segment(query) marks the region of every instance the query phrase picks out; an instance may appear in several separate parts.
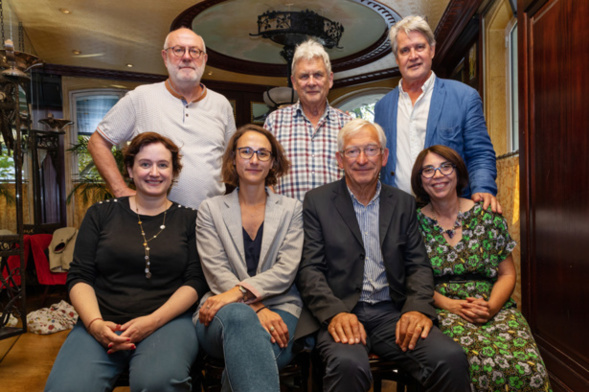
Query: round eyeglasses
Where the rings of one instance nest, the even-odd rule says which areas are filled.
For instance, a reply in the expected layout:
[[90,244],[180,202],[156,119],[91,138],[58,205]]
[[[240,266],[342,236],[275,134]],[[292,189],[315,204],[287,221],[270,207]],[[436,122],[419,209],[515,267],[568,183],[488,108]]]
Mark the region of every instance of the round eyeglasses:
[[167,51],[169,50],[172,52],[175,57],[183,57],[187,50],[191,58],[197,60],[201,58],[205,52],[195,47],[194,47],[173,46],[165,49],[163,49]]
[[435,176],[436,171],[440,171],[441,175],[447,176],[454,172],[455,166],[454,164],[447,162],[448,163],[444,163],[437,168],[435,168],[432,166],[428,166],[424,167],[421,171],[421,175],[426,178],[431,178]]
[[250,159],[253,157],[254,153],[257,155],[257,159],[260,161],[268,161],[272,157],[272,153],[269,151],[265,149],[254,150],[253,148],[249,147],[240,147],[242,148],[237,148],[239,155],[242,159]]

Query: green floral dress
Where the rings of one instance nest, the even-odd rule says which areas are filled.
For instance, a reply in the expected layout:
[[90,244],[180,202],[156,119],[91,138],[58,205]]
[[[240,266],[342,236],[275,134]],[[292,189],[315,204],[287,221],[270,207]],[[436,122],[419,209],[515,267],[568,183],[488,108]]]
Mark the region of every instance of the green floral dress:
[[[440,330],[463,346],[469,360],[472,386],[474,391],[551,391],[545,367],[528,325],[522,314],[517,310],[515,302],[510,298],[492,320],[482,325],[470,323],[453,313],[437,308]],[[461,213],[462,223],[462,239],[453,247],[448,244],[435,220],[427,217],[418,209],[418,219],[428,254],[433,267],[436,291],[447,297],[454,299],[463,299],[470,297],[489,299],[493,285],[497,280],[499,264],[510,254],[516,244],[510,237],[505,219],[500,215],[483,209],[481,203],[476,203],[471,210]]]

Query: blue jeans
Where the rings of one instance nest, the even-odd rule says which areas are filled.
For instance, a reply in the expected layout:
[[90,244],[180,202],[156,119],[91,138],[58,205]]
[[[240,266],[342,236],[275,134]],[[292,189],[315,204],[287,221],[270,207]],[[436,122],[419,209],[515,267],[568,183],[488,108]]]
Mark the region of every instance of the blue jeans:
[[129,366],[130,391],[191,391],[192,381],[189,375],[191,367],[197,356],[198,350],[198,342],[190,314],[186,313],[167,323],[136,345],[136,350],[115,352],[114,354],[107,354],[107,350],[87,332],[81,320],[76,324],[61,348],[45,386],[45,391],[80,391],[95,392],[112,391],[119,375]]
[[233,303],[224,306],[217,313],[207,328],[198,321],[196,327],[199,344],[211,357],[225,360],[225,372],[223,376],[223,391],[250,392],[280,392],[279,369],[287,365],[293,357],[292,349],[294,333],[298,319],[286,311],[270,309],[280,315],[287,326],[289,333],[289,345],[284,349],[272,343],[270,335],[262,326],[256,313],[247,305],[240,303]]

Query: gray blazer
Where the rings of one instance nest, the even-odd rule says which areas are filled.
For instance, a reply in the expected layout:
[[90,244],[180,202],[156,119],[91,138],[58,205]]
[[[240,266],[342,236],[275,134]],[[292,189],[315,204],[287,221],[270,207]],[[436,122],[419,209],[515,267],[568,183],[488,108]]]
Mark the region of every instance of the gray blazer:
[[[201,204],[198,213],[196,226],[198,251],[206,279],[211,291],[203,296],[201,304],[210,296],[222,293],[240,284],[256,296],[267,307],[286,311],[299,318],[302,307],[302,301],[296,287],[293,283],[300,263],[303,243],[302,205],[300,201],[275,194],[267,189],[268,196],[266,203],[261,252],[256,276],[248,276],[244,249],[241,213],[238,197],[238,188],[230,194],[209,198]],[[193,318],[194,322],[198,316],[198,310]]]

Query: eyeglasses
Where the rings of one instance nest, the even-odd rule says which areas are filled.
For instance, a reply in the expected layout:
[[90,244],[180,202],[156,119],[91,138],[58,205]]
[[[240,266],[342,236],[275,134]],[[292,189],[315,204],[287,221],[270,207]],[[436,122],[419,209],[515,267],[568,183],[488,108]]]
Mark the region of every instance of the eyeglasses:
[[448,162],[441,164],[439,168],[435,168],[432,166],[428,166],[424,167],[421,171],[421,175],[426,178],[431,178],[435,176],[435,172],[439,170],[442,175],[447,176],[454,172],[455,166],[455,165],[449,162]]
[[272,157],[272,153],[268,150],[264,149],[255,150],[250,147],[240,147],[242,148],[237,148],[239,155],[242,159],[250,159],[253,157],[254,153],[257,155],[257,159],[261,161],[268,161]]
[[166,48],[163,50],[171,50],[175,57],[183,57],[187,50],[191,58],[197,60],[201,58],[205,52],[195,47],[193,47],[173,46],[173,47]]
[[351,147],[347,149],[342,152],[345,157],[351,159],[355,159],[359,157],[361,151],[363,151],[366,156],[371,157],[376,156],[382,152],[382,148],[376,145],[369,145],[361,149],[361,148],[357,147]]

